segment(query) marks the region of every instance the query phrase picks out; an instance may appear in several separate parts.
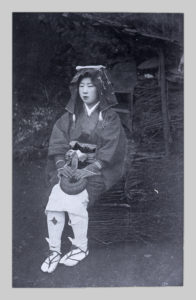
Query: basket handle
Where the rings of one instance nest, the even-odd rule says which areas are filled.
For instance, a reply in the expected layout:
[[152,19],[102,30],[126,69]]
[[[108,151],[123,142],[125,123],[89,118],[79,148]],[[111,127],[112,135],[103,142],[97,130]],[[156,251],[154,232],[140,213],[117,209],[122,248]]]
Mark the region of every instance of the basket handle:
[[71,167],[72,171],[76,171],[78,167],[78,157],[76,152],[73,152],[71,160]]

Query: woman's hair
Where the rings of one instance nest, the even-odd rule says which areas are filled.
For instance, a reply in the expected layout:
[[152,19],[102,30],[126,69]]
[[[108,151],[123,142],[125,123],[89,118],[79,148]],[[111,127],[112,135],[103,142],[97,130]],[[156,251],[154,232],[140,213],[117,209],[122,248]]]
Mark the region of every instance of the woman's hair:
[[81,75],[80,76],[78,82],[78,87],[82,79],[86,78],[90,78],[91,79],[93,84],[98,88],[98,83],[96,79],[97,76],[94,74],[92,74],[88,72],[85,73]]

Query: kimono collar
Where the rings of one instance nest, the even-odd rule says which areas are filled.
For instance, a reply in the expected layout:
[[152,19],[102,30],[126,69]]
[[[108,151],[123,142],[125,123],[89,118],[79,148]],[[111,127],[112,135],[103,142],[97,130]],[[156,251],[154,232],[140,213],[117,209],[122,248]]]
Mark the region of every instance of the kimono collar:
[[87,107],[89,106],[85,104],[87,103],[84,103],[85,109],[86,107],[87,115],[89,116],[94,112],[92,111],[96,111],[95,110],[99,104],[100,102],[101,101],[97,102],[92,108]]

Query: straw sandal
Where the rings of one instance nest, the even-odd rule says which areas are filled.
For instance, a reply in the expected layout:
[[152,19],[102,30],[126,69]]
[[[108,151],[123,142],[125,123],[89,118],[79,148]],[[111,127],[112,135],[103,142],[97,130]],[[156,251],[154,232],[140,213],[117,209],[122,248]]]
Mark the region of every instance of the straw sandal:
[[61,257],[60,253],[56,251],[51,251],[50,249],[50,253],[49,255],[45,260],[41,266],[41,270],[44,272],[46,272],[50,273],[54,272],[57,267],[57,266],[60,261]]
[[63,264],[67,266],[74,266],[84,259],[85,258],[86,258],[89,253],[89,250],[83,251],[83,250],[79,248],[72,244],[70,252],[63,256],[59,262],[59,263]]

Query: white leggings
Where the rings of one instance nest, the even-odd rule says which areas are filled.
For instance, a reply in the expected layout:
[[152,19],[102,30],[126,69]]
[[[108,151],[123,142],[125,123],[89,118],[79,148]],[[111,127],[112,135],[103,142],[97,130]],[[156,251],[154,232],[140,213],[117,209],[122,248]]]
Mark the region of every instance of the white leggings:
[[[65,223],[65,212],[52,211],[48,211],[46,212],[47,216],[47,220],[49,239],[48,238],[49,246],[50,250],[56,251],[60,253],[61,253],[61,238]],[[69,217],[69,221],[68,223],[72,228],[74,235],[74,239],[69,238],[73,245],[74,245],[80,248],[84,251],[88,250],[87,249],[87,245],[88,241],[87,237],[88,225],[88,214],[87,209],[85,209],[85,213],[81,216],[72,213],[68,213]]]

